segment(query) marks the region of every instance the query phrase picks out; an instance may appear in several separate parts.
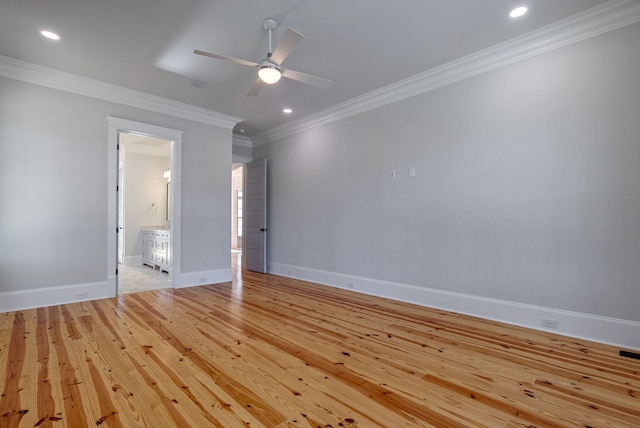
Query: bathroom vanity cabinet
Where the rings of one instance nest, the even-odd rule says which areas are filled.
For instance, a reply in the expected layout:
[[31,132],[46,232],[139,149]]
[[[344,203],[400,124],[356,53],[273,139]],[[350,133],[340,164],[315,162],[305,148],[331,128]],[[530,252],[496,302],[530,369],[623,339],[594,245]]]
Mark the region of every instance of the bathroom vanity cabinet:
[[170,241],[170,230],[166,229],[152,228],[143,228],[141,229],[143,243],[142,254],[142,263],[164,272],[169,272],[171,262]]

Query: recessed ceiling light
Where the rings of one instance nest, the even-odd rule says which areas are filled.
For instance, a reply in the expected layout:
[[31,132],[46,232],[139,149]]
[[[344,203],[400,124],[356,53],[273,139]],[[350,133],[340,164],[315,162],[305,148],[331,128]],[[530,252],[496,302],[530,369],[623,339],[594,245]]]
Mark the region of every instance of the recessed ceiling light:
[[46,38],[57,41],[60,40],[60,36],[57,34],[51,31],[47,30],[42,30],[41,29],[40,34]]
[[285,108],[284,107],[283,112],[287,114],[290,114],[294,111],[290,108]]
[[525,6],[521,6],[514,8],[508,15],[512,18],[518,18],[524,15],[528,12],[528,8]]
[[240,128],[239,131],[241,133],[245,133],[245,129],[244,128]]

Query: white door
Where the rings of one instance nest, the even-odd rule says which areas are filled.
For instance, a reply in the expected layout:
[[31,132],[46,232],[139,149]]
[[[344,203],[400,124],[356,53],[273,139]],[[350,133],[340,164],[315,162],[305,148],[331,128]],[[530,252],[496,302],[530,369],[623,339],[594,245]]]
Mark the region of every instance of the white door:
[[246,194],[244,199],[246,218],[245,242],[246,246],[245,250],[245,260],[247,269],[263,273],[266,272],[267,219],[266,215],[267,201],[267,159],[261,159],[247,164],[247,173]]

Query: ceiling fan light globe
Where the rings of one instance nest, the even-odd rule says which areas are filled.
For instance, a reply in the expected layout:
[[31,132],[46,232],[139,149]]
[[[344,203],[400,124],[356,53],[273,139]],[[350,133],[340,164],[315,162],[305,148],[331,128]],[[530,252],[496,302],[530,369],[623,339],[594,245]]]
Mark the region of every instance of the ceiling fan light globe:
[[271,84],[275,83],[280,80],[281,76],[281,72],[277,68],[272,66],[267,65],[260,67],[258,73],[259,77],[264,83]]

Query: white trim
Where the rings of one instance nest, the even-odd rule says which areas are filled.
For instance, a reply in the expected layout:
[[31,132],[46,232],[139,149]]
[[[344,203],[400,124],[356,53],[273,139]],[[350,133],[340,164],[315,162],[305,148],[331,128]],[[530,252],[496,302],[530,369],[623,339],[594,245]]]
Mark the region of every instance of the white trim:
[[191,272],[183,273],[181,276],[181,281],[180,286],[174,285],[174,288],[185,288],[187,287],[214,284],[232,281],[232,272],[231,268],[225,268],[225,269]]
[[171,157],[171,198],[170,245],[169,249],[170,253],[171,264],[169,276],[172,281],[174,288],[179,288],[181,284],[181,237],[181,212],[182,206],[181,195],[182,183],[181,185],[182,175],[181,171],[182,167],[182,138],[178,139],[174,139],[170,149],[172,150]]
[[149,137],[157,138],[165,140],[173,141],[182,139],[183,131],[175,130],[163,127],[140,122],[109,116],[108,121],[109,126],[117,128],[117,132],[122,132]]
[[233,134],[232,138],[232,142],[234,146],[247,147],[251,148],[252,146],[252,142],[250,138],[246,136],[243,135]]
[[236,124],[245,119],[229,115],[134,90],[68,73],[0,55],[0,76],[93,98],[125,105],[172,116],[229,129],[233,128]]
[[[445,291],[392,282],[384,281],[277,263],[270,262],[268,272],[277,275],[295,278],[362,293],[478,317],[482,318],[592,341],[630,349],[640,350],[640,323],[631,321],[526,304]],[[557,320],[558,329],[548,329],[541,326],[542,318]],[[353,283],[353,288],[348,285]]]
[[120,167],[119,163],[117,146],[118,142],[118,128],[115,124],[111,125],[111,118],[109,118],[108,139],[107,166],[107,238],[107,290],[109,290],[106,297],[115,297],[117,290],[117,277],[116,273],[118,257],[118,246],[117,242],[118,238],[115,232],[118,225],[117,198],[116,187],[118,184],[118,174]]
[[249,163],[253,161],[253,157],[233,154],[232,157],[232,162],[237,163],[245,163],[243,164]]
[[426,71],[304,117],[273,128],[257,135],[252,138],[253,147],[282,139],[292,135],[396,102],[411,97],[520,61],[635,23],[640,21],[640,0],[613,0],[504,42],[460,58]]
[[[0,313],[71,303],[100,299],[109,297],[108,292],[108,282],[97,282],[93,283],[88,283],[42,288],[18,291],[4,292],[0,292]],[[76,297],[81,294],[83,297]]]
[[171,185],[172,198],[171,205],[171,242],[170,247],[172,268],[169,274],[174,288],[178,288],[180,284],[181,258],[181,175],[182,131],[114,117],[108,117],[109,134],[108,141],[108,189],[107,193],[108,203],[107,244],[108,297],[114,297],[117,293],[117,279],[115,275],[117,256],[117,237],[114,232],[117,226],[117,196],[116,192],[118,165],[117,160],[118,132],[126,132],[158,138],[171,141],[171,168],[172,172]]

